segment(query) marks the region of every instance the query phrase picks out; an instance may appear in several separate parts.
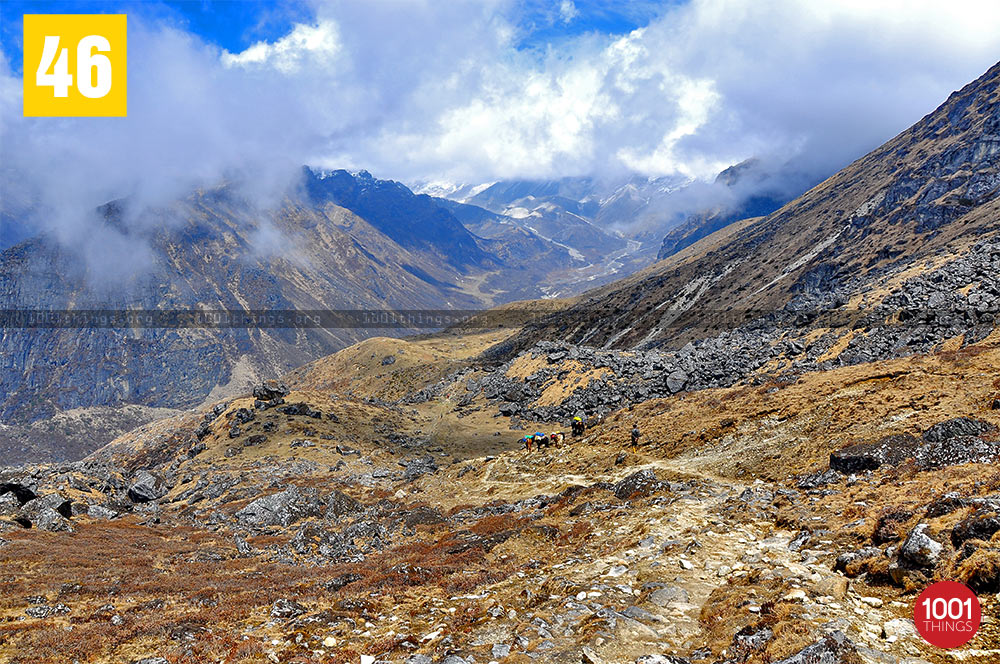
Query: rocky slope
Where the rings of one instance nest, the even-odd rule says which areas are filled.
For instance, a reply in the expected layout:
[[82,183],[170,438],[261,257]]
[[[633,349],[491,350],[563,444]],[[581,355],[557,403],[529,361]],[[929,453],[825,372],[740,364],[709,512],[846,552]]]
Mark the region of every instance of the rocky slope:
[[[724,328],[731,329],[764,313],[795,311],[853,313],[865,299],[870,306],[889,293],[899,294],[899,284],[932,266],[948,272],[945,261],[977,259],[967,255],[995,245],[1000,223],[1000,156],[1000,64],[949,98],[941,107],[887,143],[769,216],[728,226],[683,251],[619,283],[597,290],[570,311],[526,331],[516,348],[525,349],[538,339],[557,339],[590,345],[619,348],[669,346],[678,347],[704,333],[716,312],[732,313]],[[989,308],[994,300],[991,283],[965,303],[972,309]],[[952,270],[960,281],[965,268],[957,265]]]

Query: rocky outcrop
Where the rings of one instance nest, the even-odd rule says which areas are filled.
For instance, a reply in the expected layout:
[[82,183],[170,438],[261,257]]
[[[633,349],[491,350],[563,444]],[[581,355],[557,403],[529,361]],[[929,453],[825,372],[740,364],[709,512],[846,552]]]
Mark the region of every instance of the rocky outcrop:
[[292,486],[283,491],[254,500],[235,514],[235,518],[241,523],[253,527],[276,526],[287,526],[306,517],[323,515],[325,506],[315,489],[302,489]]

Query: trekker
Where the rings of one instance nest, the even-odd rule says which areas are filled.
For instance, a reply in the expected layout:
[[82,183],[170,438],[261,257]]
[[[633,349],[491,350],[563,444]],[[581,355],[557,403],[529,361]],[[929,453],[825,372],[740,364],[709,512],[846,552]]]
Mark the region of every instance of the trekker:
[[637,450],[639,441],[641,434],[637,424],[632,427],[631,433],[631,446],[634,454]]
[[542,447],[549,448],[549,444],[548,437],[544,433],[540,432],[536,432],[534,437],[537,450],[541,451]]

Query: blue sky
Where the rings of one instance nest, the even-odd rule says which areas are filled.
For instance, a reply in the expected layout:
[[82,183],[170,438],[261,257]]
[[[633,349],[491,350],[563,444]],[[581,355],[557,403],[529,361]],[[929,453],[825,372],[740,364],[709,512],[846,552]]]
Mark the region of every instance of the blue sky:
[[[21,16],[30,13],[121,13],[181,28],[231,52],[241,51],[255,42],[276,40],[289,32],[296,23],[306,23],[316,19],[315,4],[293,0],[61,0],[3,0],[0,4],[0,42],[5,56],[16,73],[21,74]],[[597,33],[606,35],[623,34],[645,25],[665,8],[678,1],[635,0],[631,2],[611,2],[596,0],[577,0],[563,7],[560,2],[548,0],[522,0],[509,4],[512,21],[519,29],[518,48],[525,50],[550,48],[582,34]]]
[[315,15],[309,4],[287,0],[153,0],[140,2],[120,0],[5,0],[0,3],[0,21],[3,52],[16,72],[20,73],[22,16],[26,14],[75,14],[122,13],[180,27],[200,36],[206,41],[232,51],[240,50],[257,41],[277,39],[290,31],[294,23],[312,20]]

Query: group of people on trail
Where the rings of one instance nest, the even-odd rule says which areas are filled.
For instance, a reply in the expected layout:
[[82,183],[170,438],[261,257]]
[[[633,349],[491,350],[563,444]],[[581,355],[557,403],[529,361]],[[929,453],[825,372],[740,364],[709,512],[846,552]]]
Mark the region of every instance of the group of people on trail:
[[541,432],[527,435],[522,438],[521,442],[525,447],[528,452],[531,452],[533,446],[540,451],[543,447],[547,448],[553,445],[561,446],[564,441],[564,434],[561,432],[553,432],[548,435]]
[[[540,432],[523,436],[520,441],[528,453],[532,452],[533,448],[540,451],[553,445],[560,446],[564,443],[565,435],[561,432],[553,432],[547,435]],[[583,417],[578,416],[573,418],[571,425],[572,436],[576,438],[583,435],[587,426]],[[642,435],[637,423],[631,430],[630,434],[631,448],[633,453],[637,452],[640,439]]]

